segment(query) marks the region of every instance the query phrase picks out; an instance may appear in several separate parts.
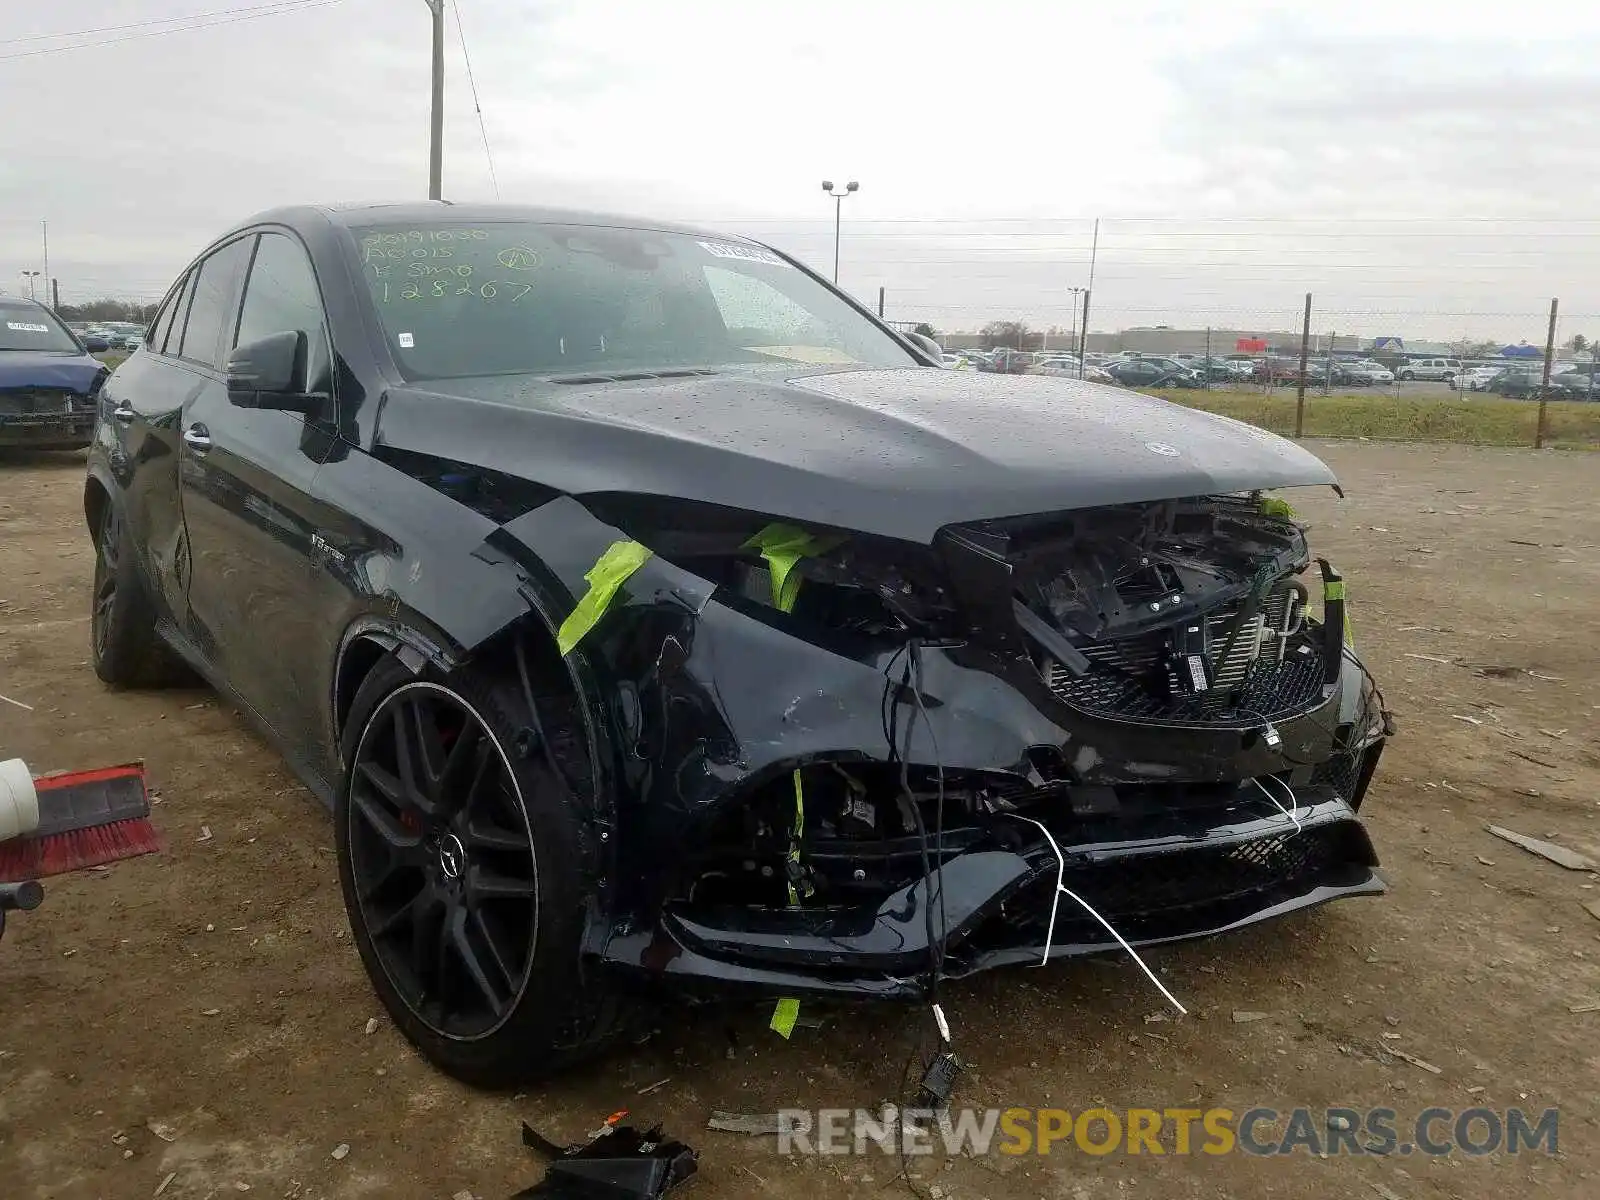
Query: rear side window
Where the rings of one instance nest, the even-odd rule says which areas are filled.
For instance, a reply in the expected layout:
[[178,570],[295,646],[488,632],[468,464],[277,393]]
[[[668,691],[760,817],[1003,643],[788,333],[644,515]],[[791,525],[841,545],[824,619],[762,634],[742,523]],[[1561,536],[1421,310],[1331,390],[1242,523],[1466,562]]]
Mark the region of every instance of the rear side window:
[[146,336],[148,348],[157,352],[161,351],[173,322],[174,314],[178,311],[188,284],[188,278],[185,277],[167,300],[151,324]]
[[238,281],[254,239],[247,237],[232,242],[211,254],[199,266],[194,287],[194,295],[179,352],[184,359],[214,367],[221,366],[221,342],[224,329],[231,326]]
[[168,354],[176,354],[181,344],[186,317],[193,291],[196,272],[190,271],[186,277],[172,307],[172,314],[162,332],[160,343],[153,348]]
[[232,344],[236,346],[274,334],[292,331],[305,332],[308,340],[308,378],[311,391],[331,391],[331,357],[323,307],[313,268],[302,246],[288,236],[270,232],[261,234],[245,288],[238,328]]

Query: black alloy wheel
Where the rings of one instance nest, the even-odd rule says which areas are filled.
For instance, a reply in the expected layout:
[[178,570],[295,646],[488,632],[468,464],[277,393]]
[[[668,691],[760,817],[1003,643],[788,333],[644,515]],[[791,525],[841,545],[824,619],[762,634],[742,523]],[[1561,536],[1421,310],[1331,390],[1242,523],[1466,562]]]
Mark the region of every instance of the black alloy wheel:
[[353,758],[345,816],[350,879],[371,950],[398,999],[431,1034],[447,1040],[472,1041],[493,1035],[515,1011],[528,983],[538,945],[540,891],[538,858],[516,772],[484,717],[454,690],[418,679],[392,690],[367,721]]

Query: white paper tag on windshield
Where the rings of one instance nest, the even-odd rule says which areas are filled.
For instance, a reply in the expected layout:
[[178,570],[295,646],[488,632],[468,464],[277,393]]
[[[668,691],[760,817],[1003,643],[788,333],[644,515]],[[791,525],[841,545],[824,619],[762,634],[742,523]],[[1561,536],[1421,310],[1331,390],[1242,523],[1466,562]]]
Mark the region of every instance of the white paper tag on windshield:
[[43,333],[49,332],[49,327],[43,324],[18,322],[7,321],[6,324],[7,329],[15,331]]
[[773,252],[762,247],[728,243],[701,241],[698,244],[709,253],[720,258],[787,267],[791,265]]
[[402,332],[397,335],[398,344],[402,348],[414,348],[414,335],[409,332]]

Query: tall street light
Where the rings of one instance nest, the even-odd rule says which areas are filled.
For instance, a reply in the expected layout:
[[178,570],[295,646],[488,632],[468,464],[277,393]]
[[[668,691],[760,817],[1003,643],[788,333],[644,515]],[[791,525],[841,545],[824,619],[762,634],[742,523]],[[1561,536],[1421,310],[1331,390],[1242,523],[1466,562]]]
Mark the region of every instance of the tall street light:
[[1081,360],[1082,349],[1079,345],[1077,332],[1079,296],[1088,289],[1079,287],[1070,287],[1066,289],[1072,297],[1071,338],[1071,345],[1075,354],[1079,357],[1081,368]]
[[35,299],[35,279],[42,273],[38,270],[22,270],[21,275],[27,279],[30,300]]
[[833,276],[833,282],[837,285],[839,273],[840,247],[840,234],[842,199],[858,190],[860,184],[855,181],[848,182],[843,191],[835,190],[834,182],[825,180],[822,184],[822,189],[836,200],[835,245],[835,258]]
[[444,0],[424,0],[430,10],[432,22],[432,60],[429,175],[429,200],[442,200],[442,153],[444,74]]

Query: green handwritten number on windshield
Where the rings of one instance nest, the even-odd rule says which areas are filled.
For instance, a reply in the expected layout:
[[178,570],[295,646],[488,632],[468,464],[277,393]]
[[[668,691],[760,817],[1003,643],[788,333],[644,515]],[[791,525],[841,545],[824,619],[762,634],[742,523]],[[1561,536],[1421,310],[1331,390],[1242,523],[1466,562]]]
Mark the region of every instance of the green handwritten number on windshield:
[[[432,269],[427,274],[445,277],[440,278],[408,280],[398,293],[398,300],[418,300],[431,298],[466,297],[492,302],[504,299],[515,305],[533,291],[533,285],[518,281],[486,280],[477,286],[470,281],[471,267],[464,266]],[[389,304],[395,297],[387,278],[373,278],[374,294],[380,303]],[[429,283],[427,289],[422,288],[423,282]]]

